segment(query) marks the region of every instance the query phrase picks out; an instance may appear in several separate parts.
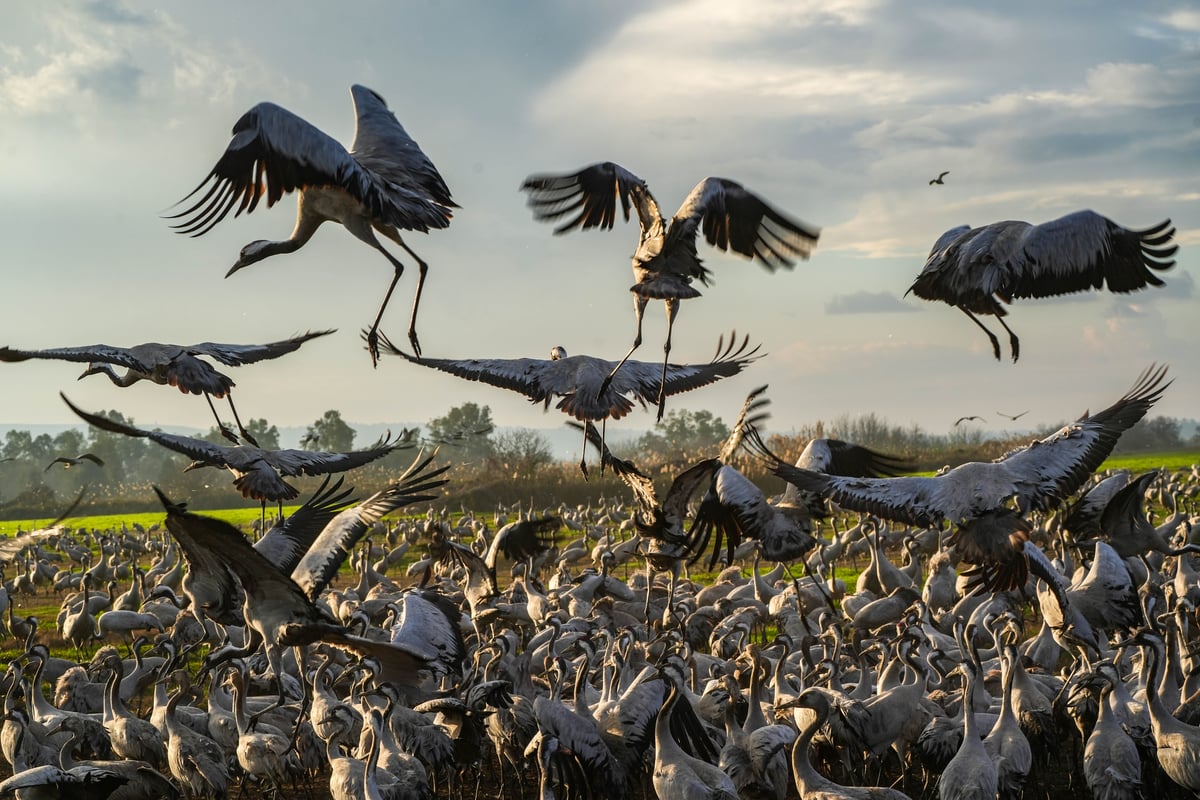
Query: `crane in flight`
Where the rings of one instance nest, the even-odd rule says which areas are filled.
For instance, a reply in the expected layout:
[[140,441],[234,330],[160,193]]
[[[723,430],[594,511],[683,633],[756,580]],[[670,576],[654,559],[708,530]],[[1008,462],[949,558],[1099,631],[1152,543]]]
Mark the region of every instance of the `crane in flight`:
[[70,469],[74,467],[82,465],[85,461],[90,462],[99,467],[104,465],[103,459],[93,453],[87,452],[74,457],[66,456],[60,456],[55,458],[45,467],[44,472],[49,470],[57,464],[63,464],[65,469]]
[[[478,381],[521,393],[534,402],[542,402],[547,410],[552,399],[560,398],[555,407],[577,420],[597,422],[622,418],[632,410],[636,399],[644,406],[658,397],[671,395],[698,388],[739,373],[758,357],[759,346],[749,349],[748,335],[738,344],[736,334],[732,332],[727,346],[720,337],[714,359],[704,364],[667,364],[661,375],[657,364],[629,360],[618,373],[614,362],[587,355],[571,356],[559,345],[552,349],[550,359],[434,359],[411,355],[401,350],[380,333],[383,352],[399,356],[413,363],[443,371],[468,380]],[[585,457],[581,455],[580,469],[587,475]],[[583,451],[588,447],[585,434]]]
[[[213,397],[227,399],[242,438],[257,446],[256,442],[242,424],[232,400],[231,392],[235,384],[229,376],[219,371],[200,357],[211,358],[226,366],[238,366],[276,358],[296,350],[309,340],[334,333],[332,329],[307,333],[287,339],[262,345],[242,345],[207,342],[191,345],[180,345],[151,342],[128,347],[121,347],[102,344],[35,350],[22,350],[0,346],[0,361],[17,362],[32,359],[56,359],[89,364],[79,379],[95,374],[105,374],[116,386],[127,387],[144,380],[160,385],[174,386],[184,394],[204,394],[222,435],[237,445],[241,441],[221,420],[212,401]],[[113,365],[125,368],[125,375],[117,376]]]
[[555,221],[570,216],[555,227],[555,235],[574,229],[613,228],[616,217],[617,199],[628,222],[631,206],[637,210],[641,236],[632,261],[635,283],[632,287],[637,324],[635,342],[599,388],[603,392],[642,341],[642,320],[645,307],[652,298],[665,301],[668,328],[658,398],[658,420],[663,418],[673,323],[681,300],[701,295],[691,282],[709,283],[710,272],[702,263],[695,244],[700,231],[712,246],[756,260],[770,271],[794,266],[793,258],[807,259],[818,240],[820,229],[799,221],[768,205],[762,198],[729,179],[709,176],[698,183],[670,220],[666,220],[644,180],[613,162],[593,164],[575,173],[529,176],[520,188],[529,193],[528,201],[538,221]]
[[65,395],[59,394],[71,410],[87,423],[102,430],[139,438],[147,438],[168,449],[186,455],[193,460],[184,471],[207,467],[223,467],[234,475],[234,486],[239,489],[244,497],[261,501],[264,509],[267,502],[277,502],[281,518],[283,501],[297,498],[300,490],[285,481],[284,477],[325,475],[350,470],[383,457],[396,450],[415,447],[415,431],[405,431],[393,441],[383,439],[367,449],[347,452],[322,452],[293,449],[267,450],[251,445],[224,446],[196,438],[134,427],[78,408]]
[[937,239],[922,269],[908,291],[923,299],[941,301],[958,308],[987,334],[997,361],[1002,357],[998,339],[975,315],[993,315],[1009,335],[1013,363],[1019,359],[1019,339],[1002,318],[1008,314],[1004,306],[1018,298],[1054,296],[1107,287],[1110,292],[1125,293],[1164,283],[1154,272],[1171,269],[1177,245],[1170,243],[1175,232],[1169,219],[1142,231],[1125,228],[1093,211],[1084,209],[1038,225],[1020,221],[1002,221],[976,228],[964,225],[948,230]]
[[944,185],[945,181],[944,180],[945,176],[949,174],[949,171],[943,171],[935,178],[929,180],[929,185]]
[[[1087,414],[1050,435],[990,462],[969,462],[933,477],[905,476],[888,478],[841,477],[790,465],[770,452],[752,425],[744,438],[751,451],[765,458],[774,474],[802,490],[816,493],[850,510],[873,514],[903,524],[927,527],[949,522],[958,525],[955,535],[963,559],[980,566],[986,588],[1010,587],[1029,570],[1029,551],[1024,545],[1030,527],[1021,515],[1051,509],[1079,489],[1112,451],[1122,433],[1141,420],[1172,382],[1164,380],[1168,368],[1150,365],[1121,399],[1096,414]],[[1016,511],[1007,505],[1015,499]]]
[[379,233],[399,245],[416,261],[419,271],[410,320],[409,338],[415,352],[421,353],[415,324],[428,266],[403,240],[399,231],[448,228],[455,205],[448,187],[434,165],[404,129],[378,93],[357,83],[350,88],[357,119],[355,138],[350,150],[300,117],[274,103],[264,102],[251,107],[234,125],[230,143],[207,177],[180,204],[204,190],[204,194],[191,206],[167,218],[182,220],[172,226],[180,233],[196,237],[207,233],[236,207],[235,216],[253,211],[265,194],[268,209],[287,192],[298,192],[296,227],[288,239],[280,241],[255,240],[244,246],[226,277],[269,256],[296,251],[305,244],[325,221],[336,221],[357,238],[383,254],[395,271],[370,332],[369,349],[374,365],[378,354],[375,333],[405,266],[382,246],[375,234]]

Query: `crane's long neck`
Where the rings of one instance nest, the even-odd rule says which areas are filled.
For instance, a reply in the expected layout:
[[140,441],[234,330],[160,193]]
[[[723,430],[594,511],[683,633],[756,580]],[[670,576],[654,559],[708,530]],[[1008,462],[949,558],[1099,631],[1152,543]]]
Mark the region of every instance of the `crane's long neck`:
[[791,760],[797,788],[801,796],[805,796],[814,788],[825,784],[829,781],[813,767],[809,754],[810,743],[817,730],[829,719],[829,707],[819,707],[800,733],[793,745]]

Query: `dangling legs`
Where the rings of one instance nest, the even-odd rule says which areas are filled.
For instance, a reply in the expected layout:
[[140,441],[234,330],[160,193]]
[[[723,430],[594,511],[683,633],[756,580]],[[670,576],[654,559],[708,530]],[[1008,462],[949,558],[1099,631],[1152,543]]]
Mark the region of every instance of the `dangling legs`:
[[408,333],[411,344],[417,357],[421,357],[421,350],[415,327],[419,306],[428,269],[428,265],[397,236],[396,240],[405,251],[416,260],[419,272],[417,285],[414,296],[410,319],[410,325]]
[[1010,346],[1012,353],[1012,359],[1015,364],[1018,359],[1019,355],[1019,340],[1016,334],[1006,324],[1001,316],[997,315],[996,319],[1009,334],[1010,338]]
[[[367,334],[367,343],[373,367],[377,366],[378,356],[378,330],[383,315],[386,309],[396,285],[404,270],[403,264],[384,249],[380,243],[375,240],[374,245],[388,260],[394,268],[394,274],[375,319]],[[421,356],[418,350],[417,357]]]
[[667,323],[668,324],[666,341],[664,347],[664,357],[658,402],[657,420],[661,421],[664,415],[665,405],[665,384],[671,344],[671,339],[674,320],[679,308],[680,302],[678,298],[665,299]]
[[598,397],[605,392],[616,374],[642,342],[642,323],[644,311],[649,299],[635,292],[634,297],[637,331],[634,342],[630,349],[603,381],[597,394]]
[[958,305],[958,308],[986,333],[992,346],[996,360],[1001,360],[1001,352],[999,343],[997,337],[989,330],[983,324],[973,313],[964,307]]
[[242,443],[238,436],[231,431],[222,421],[219,416],[212,401],[211,395],[205,393],[204,396],[210,407],[216,421],[219,430],[224,437],[235,445],[239,445]]
[[241,421],[232,400],[231,393],[226,393],[226,399],[228,400],[231,410],[240,433],[243,439],[255,447],[259,447],[259,443],[256,440],[247,430]]

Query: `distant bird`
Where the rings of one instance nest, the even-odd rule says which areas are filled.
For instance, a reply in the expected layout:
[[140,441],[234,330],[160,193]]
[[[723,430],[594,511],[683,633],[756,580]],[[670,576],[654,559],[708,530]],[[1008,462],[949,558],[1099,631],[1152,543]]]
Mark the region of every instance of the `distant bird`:
[[1001,416],[1010,420],[1011,421],[1015,421],[1028,413],[1028,410],[1017,413],[1016,415],[1010,415],[1003,412],[996,411],[997,415]]
[[[738,373],[758,357],[758,346],[748,350],[749,336],[744,337],[739,345],[733,332],[726,347],[721,336],[714,359],[706,364],[688,365],[669,364],[661,376],[657,365],[629,360],[618,374],[613,362],[591,356],[569,356],[561,346],[553,347],[549,360],[527,358],[511,359],[432,359],[406,354],[381,335],[381,343],[385,352],[402,357],[411,362],[453,374],[468,380],[479,381],[518,392],[548,408],[552,398],[560,397],[556,407],[581,422],[623,418],[635,405],[628,395],[645,405],[660,392],[667,396],[698,388]],[[586,464],[581,455],[580,469],[586,474]],[[587,447],[586,435],[583,450]]]
[[1170,269],[1178,246],[1170,243],[1175,231],[1169,219],[1145,230],[1129,230],[1092,211],[1085,209],[1036,226],[1023,221],[1003,221],[977,228],[964,225],[944,232],[936,241],[923,268],[908,291],[926,300],[939,300],[960,309],[988,335],[997,361],[1002,357],[999,341],[974,314],[993,315],[1009,335],[1013,362],[1019,359],[1019,339],[1002,319],[1008,313],[1003,306],[1016,298],[1045,297],[1103,288],[1121,294],[1164,283],[1152,272]]
[[942,171],[937,177],[929,181],[929,185],[944,185],[944,177],[949,174],[949,171]]
[[104,461],[98,456],[90,452],[81,454],[75,457],[60,456],[52,460],[43,471],[49,471],[56,464],[60,463],[64,465],[64,469],[69,469],[73,467],[81,465],[84,461],[88,461],[98,466],[104,466]]
[[972,415],[968,416],[964,416],[960,417],[955,421],[954,426],[957,426],[967,421],[977,421],[982,423],[986,421],[983,417],[976,415]]
[[167,218],[183,220],[172,227],[195,238],[208,232],[237,205],[235,216],[253,211],[265,193],[268,209],[287,192],[299,191],[297,223],[287,241],[257,240],[246,245],[226,276],[272,255],[297,251],[326,220],[341,223],[352,235],[385,255],[395,272],[372,327],[368,345],[374,364],[378,354],[376,332],[404,266],[376,239],[376,231],[393,241],[417,261],[419,273],[408,334],[415,353],[421,351],[414,327],[428,266],[401,238],[400,230],[429,231],[448,227],[455,205],[449,190],[435,166],[403,128],[377,92],[355,84],[350,89],[356,112],[356,135],[350,151],[302,118],[270,102],[255,104],[234,124],[232,141],[207,177],[181,203],[208,187],[196,204]]
[[[238,366],[276,358],[296,350],[309,340],[334,333],[334,329],[305,333],[288,339],[261,345],[222,344],[209,342],[185,346],[170,344],[146,343],[127,348],[101,344],[39,350],[20,350],[0,346],[0,361],[17,362],[32,359],[54,359],[88,363],[88,367],[80,378],[104,372],[116,386],[126,387],[143,380],[177,387],[181,392],[204,395],[223,435],[232,442],[238,443],[238,439],[221,421],[212,402],[212,397],[227,398],[241,435],[248,441],[255,444],[253,437],[245,430],[233,404],[231,392],[235,382],[199,357],[206,356],[228,366]],[[117,376],[111,365],[127,368],[124,376]]]
[[565,216],[575,215],[555,228],[556,235],[573,229],[612,228],[616,217],[616,201],[620,199],[625,219],[629,220],[631,204],[636,208],[640,224],[640,241],[631,261],[636,282],[629,290],[634,294],[637,329],[634,344],[601,385],[602,392],[642,342],[642,315],[650,299],[665,300],[668,327],[658,405],[658,420],[663,418],[672,327],[681,300],[701,295],[691,284],[695,278],[707,287],[710,273],[697,254],[696,239],[701,229],[710,245],[758,260],[768,271],[793,267],[793,257],[807,259],[819,237],[820,229],[793,219],[768,205],[763,199],[730,179],[709,177],[698,183],[668,223],[643,179],[612,162],[596,163],[572,174],[528,176],[521,188],[529,193],[528,201],[538,221],[556,221]]
[[959,523],[1002,508],[1014,497],[1020,511],[1045,510],[1077,491],[1111,452],[1121,434],[1140,421],[1172,382],[1163,382],[1167,368],[1152,366],[1141,374],[1131,389],[1114,404],[1097,413],[1084,416],[1047,437],[990,462],[970,462],[933,477],[906,476],[891,478],[846,478],[793,467],[770,452],[755,429],[748,430],[746,440],[752,451],[766,457],[776,475],[803,490],[816,492],[850,510],[874,514],[893,521],[924,527],[946,522]]
[[234,485],[245,497],[266,502],[278,502],[281,515],[283,501],[296,498],[300,492],[282,478],[303,475],[315,476],[345,471],[369,463],[394,451],[415,446],[415,431],[405,431],[393,441],[384,438],[368,449],[340,453],[297,450],[265,450],[251,445],[223,446],[201,439],[136,428],[80,409],[60,393],[63,400],[78,416],[96,428],[133,437],[148,438],[160,445],[195,459],[184,471],[205,467],[223,467],[234,473]]

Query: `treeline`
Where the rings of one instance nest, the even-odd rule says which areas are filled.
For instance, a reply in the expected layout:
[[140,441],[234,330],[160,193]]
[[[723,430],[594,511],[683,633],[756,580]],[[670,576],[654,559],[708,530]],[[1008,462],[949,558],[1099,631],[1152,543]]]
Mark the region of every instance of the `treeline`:
[[[92,429],[85,433],[70,428],[54,436],[10,429],[0,449],[0,519],[51,518],[58,515],[86,485],[85,500],[78,513],[97,514],[156,510],[152,485],[198,509],[227,507],[244,503],[231,485],[232,475],[223,469],[184,470],[189,460],[152,442]],[[485,509],[499,503],[574,504],[628,490],[610,475],[600,473],[598,454],[588,451],[589,478],[585,480],[576,461],[558,462],[545,435],[527,428],[496,432],[490,408],[467,402],[434,419],[414,438],[414,448],[398,451],[347,476],[361,498],[385,486],[417,457],[416,446],[439,448],[437,460],[454,463],[445,502],[457,507]],[[811,438],[828,437],[850,441],[907,459],[918,472],[974,460],[992,460],[1058,428],[998,438],[970,426],[942,435],[929,433],[917,425],[897,426],[874,414],[815,422],[785,434],[770,435],[768,445],[781,457],[793,462]],[[671,410],[657,426],[634,442],[614,449],[664,485],[692,462],[716,455],[730,431],[726,422],[706,411]],[[1161,452],[1200,447],[1200,431],[1184,436],[1184,421],[1162,416],[1143,420],[1121,437],[1116,453]],[[332,409],[307,428],[302,447],[336,452],[369,446],[371,442],[356,442],[356,432]],[[263,448],[279,448],[278,429],[263,419],[251,419],[246,425]],[[743,456],[738,465],[771,492],[779,489],[760,464]],[[103,465],[86,460],[70,467],[53,462],[58,456],[75,457],[85,453],[92,453]],[[291,479],[304,496],[319,486],[319,478]],[[127,424],[134,422],[112,410],[102,415]],[[215,426],[203,439],[225,443]]]

